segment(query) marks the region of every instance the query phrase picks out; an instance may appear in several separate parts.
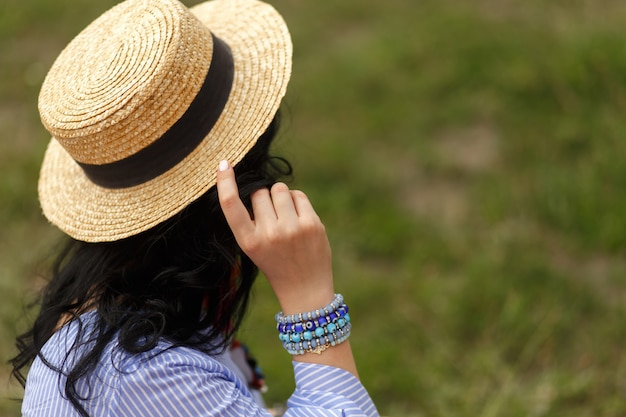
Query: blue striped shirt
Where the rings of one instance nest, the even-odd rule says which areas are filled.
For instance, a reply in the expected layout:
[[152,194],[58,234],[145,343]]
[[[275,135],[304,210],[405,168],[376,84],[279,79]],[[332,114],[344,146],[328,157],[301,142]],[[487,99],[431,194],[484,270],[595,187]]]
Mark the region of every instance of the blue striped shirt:
[[[106,347],[94,372],[77,384],[78,394],[90,398],[83,405],[91,417],[128,416],[270,416],[269,411],[256,400],[246,385],[244,378],[227,353],[212,356],[184,347],[171,347],[165,342],[159,343],[153,351],[139,354],[128,354],[113,342]],[[285,416],[368,416],[379,416],[376,408],[361,382],[347,371],[329,366],[293,362],[296,389],[288,401]],[[37,358],[29,371],[22,408],[23,416],[52,417],[79,416],[77,412],[64,394],[65,378]],[[67,356],[75,342],[79,326],[76,319],[57,331],[44,346],[41,353],[48,362],[63,369],[70,369],[76,356]],[[86,313],[83,318],[96,313]]]

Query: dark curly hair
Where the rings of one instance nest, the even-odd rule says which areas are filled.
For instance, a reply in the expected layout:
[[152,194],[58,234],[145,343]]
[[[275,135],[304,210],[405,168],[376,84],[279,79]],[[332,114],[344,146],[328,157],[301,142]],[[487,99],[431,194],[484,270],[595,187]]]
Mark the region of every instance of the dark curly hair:
[[[143,233],[118,241],[102,243],[89,243],[70,239],[53,265],[52,277],[41,296],[39,313],[31,329],[17,338],[18,355],[11,360],[14,376],[25,386],[25,369],[38,356],[50,367],[61,374],[60,369],[46,361],[39,352],[60,324],[91,310],[97,310],[97,324],[81,330],[77,340],[85,341],[91,346],[67,374],[64,393],[81,415],[88,416],[77,390],[77,382],[94,369],[104,349],[116,337],[120,347],[130,353],[148,352],[162,338],[176,346],[184,345],[210,353],[220,352],[230,343],[244,316],[252,285],[258,272],[257,268],[238,246],[219,206],[216,186],[174,217]],[[291,176],[292,170],[290,163],[282,158],[270,156],[269,149],[279,125],[278,115],[253,148],[235,168],[241,199],[250,208],[250,195],[258,189],[270,186],[282,177]]]

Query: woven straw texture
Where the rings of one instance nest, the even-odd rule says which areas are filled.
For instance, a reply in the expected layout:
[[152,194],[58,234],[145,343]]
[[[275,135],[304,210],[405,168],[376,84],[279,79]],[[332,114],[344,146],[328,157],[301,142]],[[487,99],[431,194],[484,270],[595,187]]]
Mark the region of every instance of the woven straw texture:
[[[215,184],[217,163],[224,158],[235,165],[247,153],[272,120],[285,94],[291,71],[292,46],[288,30],[282,18],[270,5],[254,0],[212,0],[188,9],[176,0],[127,0],[106,12],[79,34],[61,53],[46,76],[39,97],[41,120],[53,137],[46,152],[40,173],[39,195],[44,215],[54,224],[69,235],[79,240],[94,242],[119,240],[142,232],[173,216]],[[89,180],[76,161],[92,164],[105,164],[126,158],[159,138],[183,115],[203,83],[211,59],[212,47],[211,32],[229,46],[233,56],[235,71],[231,93],[219,119],[206,138],[182,161],[162,175],[137,186],[113,189],[100,187]]]

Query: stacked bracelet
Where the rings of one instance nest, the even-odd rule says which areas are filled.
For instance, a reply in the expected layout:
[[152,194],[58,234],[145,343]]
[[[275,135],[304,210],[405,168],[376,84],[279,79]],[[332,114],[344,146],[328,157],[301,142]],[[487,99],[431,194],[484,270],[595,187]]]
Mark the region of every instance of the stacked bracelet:
[[330,347],[341,343],[348,339],[351,329],[349,310],[347,305],[343,303],[343,298],[342,294],[336,294],[334,300],[325,307],[308,312],[284,316],[282,312],[276,315],[277,327],[279,338],[283,343],[283,347],[292,355],[301,355],[307,353],[313,353],[320,354]]

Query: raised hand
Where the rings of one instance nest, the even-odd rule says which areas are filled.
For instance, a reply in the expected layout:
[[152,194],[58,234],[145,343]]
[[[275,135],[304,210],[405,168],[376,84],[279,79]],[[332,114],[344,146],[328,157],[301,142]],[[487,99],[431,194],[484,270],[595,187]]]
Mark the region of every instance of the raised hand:
[[240,247],[263,272],[271,285],[285,314],[291,314],[321,307],[333,299],[334,290],[333,283],[331,252],[325,229],[307,197],[303,192],[289,189],[284,183],[277,183],[270,189],[260,189],[251,196],[253,213],[252,217],[240,199],[233,169],[225,160],[220,165],[217,178],[217,183],[220,205]]

